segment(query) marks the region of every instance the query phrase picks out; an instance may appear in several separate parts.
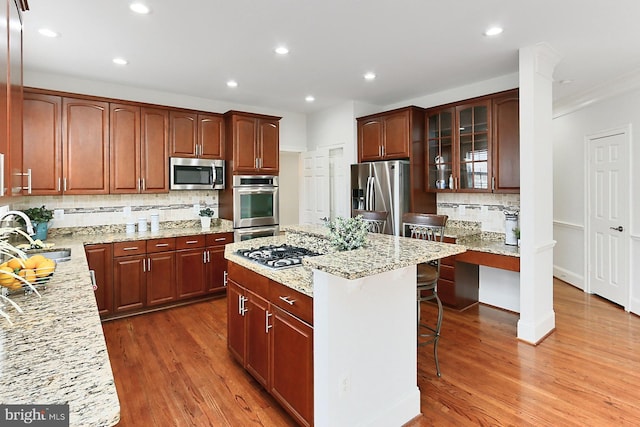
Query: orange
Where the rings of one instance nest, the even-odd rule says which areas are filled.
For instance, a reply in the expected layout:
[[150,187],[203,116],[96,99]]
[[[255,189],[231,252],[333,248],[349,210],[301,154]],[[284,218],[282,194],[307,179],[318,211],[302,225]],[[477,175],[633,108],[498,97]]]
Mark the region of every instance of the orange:
[[40,254],[36,254],[29,258],[35,263],[36,267],[37,267],[41,261],[46,260],[47,258]]
[[32,269],[22,269],[18,274],[26,280],[31,283],[35,282],[37,277],[35,271]]
[[14,277],[6,273],[13,273],[13,269],[7,266],[3,266],[5,267],[0,267],[0,285],[3,286],[9,287],[14,281]]
[[23,261],[24,263],[24,268],[27,269],[35,269],[37,266],[37,260],[34,260],[33,257],[31,257]]
[[18,258],[12,258],[7,262],[7,266],[11,268],[13,270],[20,270],[22,267],[23,269],[23,261]]
[[45,277],[53,273],[55,269],[56,265],[54,261],[52,260],[46,259],[38,263],[38,267],[35,271],[35,273],[38,278],[43,277]]

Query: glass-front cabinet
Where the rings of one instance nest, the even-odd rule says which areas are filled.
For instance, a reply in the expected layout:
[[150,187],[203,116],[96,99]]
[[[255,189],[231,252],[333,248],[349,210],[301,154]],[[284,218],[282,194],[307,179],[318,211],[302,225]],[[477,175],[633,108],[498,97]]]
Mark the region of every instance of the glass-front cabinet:
[[491,192],[491,122],[490,117],[491,99],[477,102],[452,106],[447,108],[428,110],[426,124],[427,144],[426,157],[427,171],[427,178],[426,188],[431,191]]

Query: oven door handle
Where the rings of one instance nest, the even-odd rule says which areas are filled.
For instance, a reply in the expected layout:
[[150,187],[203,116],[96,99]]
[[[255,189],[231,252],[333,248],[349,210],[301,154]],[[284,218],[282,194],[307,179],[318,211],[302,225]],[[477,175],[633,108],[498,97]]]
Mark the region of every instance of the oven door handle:
[[276,189],[254,188],[236,188],[239,194],[273,194],[278,190]]

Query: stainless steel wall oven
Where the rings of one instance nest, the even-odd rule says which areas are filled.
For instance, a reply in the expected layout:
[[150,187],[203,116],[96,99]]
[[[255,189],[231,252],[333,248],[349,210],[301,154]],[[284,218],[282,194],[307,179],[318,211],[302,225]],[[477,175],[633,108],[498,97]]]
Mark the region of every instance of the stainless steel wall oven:
[[234,175],[233,180],[233,223],[236,230],[236,240],[243,240],[254,237],[262,237],[266,235],[274,235],[278,234],[279,214],[278,176],[254,175],[250,176],[244,175]]

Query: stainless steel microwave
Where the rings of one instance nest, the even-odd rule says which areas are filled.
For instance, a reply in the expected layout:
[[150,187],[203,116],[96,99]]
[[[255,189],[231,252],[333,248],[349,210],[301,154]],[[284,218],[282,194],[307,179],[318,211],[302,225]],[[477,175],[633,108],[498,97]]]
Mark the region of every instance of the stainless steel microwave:
[[205,159],[195,158],[186,158],[170,157],[170,190],[217,190],[225,188],[225,164],[224,160]]

